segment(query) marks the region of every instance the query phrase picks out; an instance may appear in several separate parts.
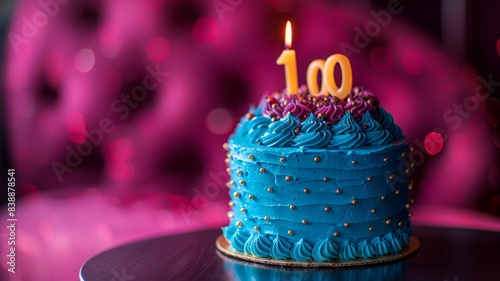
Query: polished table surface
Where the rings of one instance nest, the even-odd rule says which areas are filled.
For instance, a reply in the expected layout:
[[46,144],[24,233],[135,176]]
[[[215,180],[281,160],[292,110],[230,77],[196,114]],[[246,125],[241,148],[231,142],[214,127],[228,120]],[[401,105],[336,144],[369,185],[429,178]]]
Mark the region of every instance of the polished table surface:
[[308,269],[265,266],[227,257],[219,253],[215,247],[215,240],[221,233],[221,229],[214,229],[159,237],[135,242],[114,248],[92,257],[83,264],[80,273],[80,281],[102,281],[143,280],[151,281],[162,280],[423,280],[427,281],[500,280],[500,233],[474,230],[414,226],[413,233],[421,242],[421,247],[417,254],[399,262],[367,267],[358,267],[343,269]]

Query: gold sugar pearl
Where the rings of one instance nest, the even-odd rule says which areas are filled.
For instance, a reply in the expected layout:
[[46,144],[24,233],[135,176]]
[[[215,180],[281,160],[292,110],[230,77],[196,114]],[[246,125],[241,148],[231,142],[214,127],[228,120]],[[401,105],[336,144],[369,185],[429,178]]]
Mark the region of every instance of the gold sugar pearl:
[[245,214],[246,210],[245,208],[241,208],[240,210],[243,214],[244,212]]
[[344,225],[344,227],[349,227],[350,224],[347,222],[345,222]]
[[241,170],[237,170],[237,172],[235,172],[239,175],[242,175],[242,171]]
[[386,162],[388,161],[388,158],[384,158],[383,161]]
[[411,213],[410,211],[408,214],[408,217],[412,217],[413,215],[412,211]]
[[309,190],[308,189],[304,189],[303,192],[305,193],[309,193]]
[[285,179],[287,181],[291,181],[292,180],[291,176],[286,176]]
[[315,162],[319,162],[321,159],[318,157],[314,157],[314,160]]
[[248,120],[249,118],[249,120],[255,117],[255,114],[251,113],[247,113],[246,116]]
[[405,203],[405,208],[408,209],[410,208],[410,204],[408,202],[406,205]]
[[240,196],[241,195],[237,192],[234,192],[233,195],[234,197],[239,198]]
[[288,233],[289,235],[293,235],[293,231],[291,230],[289,230]]
[[268,188],[267,191],[270,193],[272,193],[273,189],[272,188]]
[[264,173],[265,169],[266,168],[260,168],[260,173]]
[[371,225],[368,229],[369,231],[373,231],[373,227]]
[[409,174],[410,172],[409,168],[408,167],[405,171],[406,174]]
[[231,157],[231,154],[227,153],[226,152],[226,157],[229,158]]
[[376,209],[371,209],[371,213],[375,213],[376,211]]
[[394,179],[394,175],[390,175],[389,177],[389,181],[390,179],[391,181]]
[[410,163],[410,167],[413,168],[414,168],[415,164],[414,163]]
[[324,177],[323,179],[324,181],[328,181],[328,177]]
[[337,194],[340,194],[341,192],[340,188],[339,190],[338,188],[336,191]]
[[276,117],[272,117],[271,120],[273,122],[277,121],[277,118]]
[[413,204],[414,204],[414,199],[412,199],[414,198],[410,199],[410,203]]
[[400,222],[402,221],[398,222],[398,227],[401,227],[402,226],[402,222]]
[[386,219],[386,222],[385,220],[386,225],[388,225],[392,222],[391,221],[390,219]]
[[356,164],[357,163],[354,159],[352,162],[352,164]]
[[404,152],[400,154],[402,155],[400,156],[405,157],[406,155],[406,153]]
[[408,190],[412,190],[413,189],[413,185],[412,184],[408,184],[407,188]]
[[280,162],[285,162],[285,158],[280,158]]
[[271,219],[267,216],[264,217],[265,221],[269,221]]
[[386,196],[384,195],[380,197],[381,200],[385,200],[386,198]]
[[249,200],[250,199],[254,199],[254,196],[252,195],[248,195]]
[[338,237],[339,235],[339,233],[337,232],[335,232],[333,233],[334,237]]
[[225,162],[228,166],[229,164],[230,159],[228,158],[227,159],[226,157]]
[[228,205],[232,207],[234,204],[234,202],[233,201],[229,201],[228,204]]
[[227,173],[231,173],[231,169],[229,168],[227,168],[226,171]]
[[373,178],[369,177],[368,176],[367,181],[371,181],[372,179]]
[[229,182],[227,182],[226,185],[226,187],[230,188],[231,187],[231,183]]
[[306,220],[302,220],[302,224],[307,224],[309,222]]
[[299,134],[301,130],[299,129],[301,128],[297,128],[293,131],[297,134]]
[[400,190],[399,189],[395,191],[395,194],[398,195],[400,194]]
[[295,209],[295,206],[294,205],[290,205],[290,209],[293,210]]
[[258,228],[260,227],[256,226],[255,225],[254,230],[258,231],[260,229]]
[[232,218],[234,214],[232,213],[234,212],[229,211],[227,214],[228,218]]
[[354,199],[350,202],[354,205],[358,203],[357,199]]
[[331,209],[329,207],[325,207],[324,210],[326,212],[327,212]]
[[243,223],[239,221],[238,220],[235,224],[240,227],[244,226],[243,225]]
[[251,153],[249,156],[249,159],[254,159],[255,158]]
[[414,151],[414,147],[410,147],[410,151],[413,152]]
[[243,184],[244,186],[245,182],[244,180],[240,180],[239,182],[242,186]]
[[323,119],[323,114],[321,113],[319,114],[318,114],[317,118],[319,119]]
[[228,151],[229,150],[229,146],[228,143],[224,143],[222,147],[223,147],[224,150]]

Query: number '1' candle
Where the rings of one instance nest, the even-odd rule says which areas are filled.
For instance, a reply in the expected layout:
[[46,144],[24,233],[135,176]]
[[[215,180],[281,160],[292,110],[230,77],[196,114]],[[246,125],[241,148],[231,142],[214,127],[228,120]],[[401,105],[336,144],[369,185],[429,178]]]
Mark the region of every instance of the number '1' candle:
[[298,79],[297,70],[296,57],[295,50],[291,49],[292,41],[292,37],[291,24],[288,20],[286,25],[285,44],[285,50],[283,50],[277,61],[276,60],[277,65],[284,65],[287,91],[289,95],[298,93]]

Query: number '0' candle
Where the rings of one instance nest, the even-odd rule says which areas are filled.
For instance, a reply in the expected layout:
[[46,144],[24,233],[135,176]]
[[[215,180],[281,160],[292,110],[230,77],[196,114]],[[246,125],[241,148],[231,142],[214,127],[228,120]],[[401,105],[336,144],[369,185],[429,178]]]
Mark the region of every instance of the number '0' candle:
[[296,56],[295,51],[291,49],[292,41],[292,37],[291,24],[288,20],[286,25],[285,44],[285,48],[279,57],[276,62],[279,65],[284,65],[285,71],[286,85],[287,91],[289,95],[298,93],[298,78],[297,71]]

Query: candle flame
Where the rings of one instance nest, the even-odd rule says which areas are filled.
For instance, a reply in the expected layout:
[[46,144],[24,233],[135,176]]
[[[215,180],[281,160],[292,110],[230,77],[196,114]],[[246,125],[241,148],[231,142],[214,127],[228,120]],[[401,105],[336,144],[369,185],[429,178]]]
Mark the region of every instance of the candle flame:
[[285,43],[286,49],[291,49],[292,43],[292,37],[291,22],[289,21],[288,20],[286,26]]

